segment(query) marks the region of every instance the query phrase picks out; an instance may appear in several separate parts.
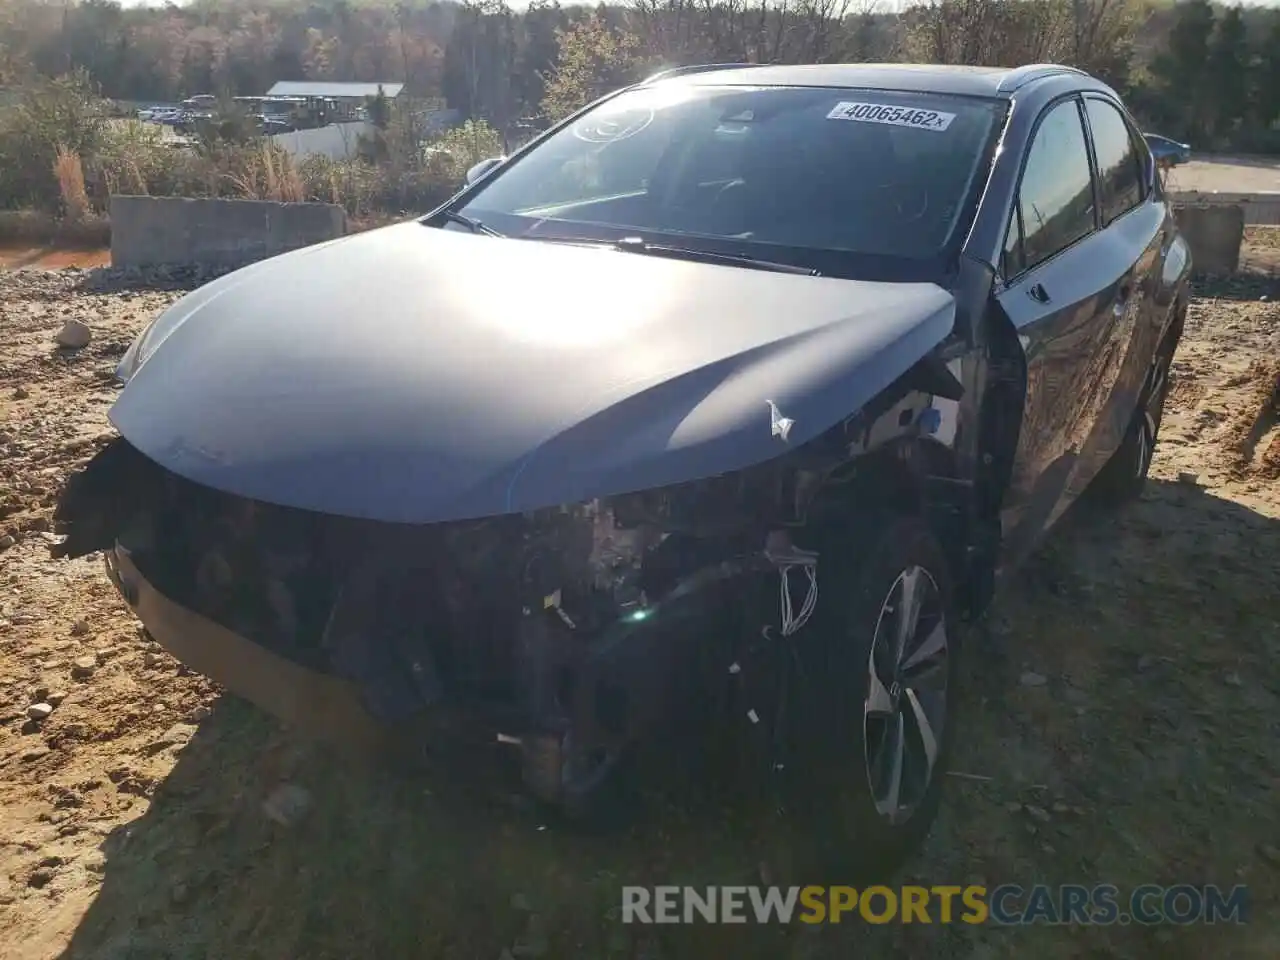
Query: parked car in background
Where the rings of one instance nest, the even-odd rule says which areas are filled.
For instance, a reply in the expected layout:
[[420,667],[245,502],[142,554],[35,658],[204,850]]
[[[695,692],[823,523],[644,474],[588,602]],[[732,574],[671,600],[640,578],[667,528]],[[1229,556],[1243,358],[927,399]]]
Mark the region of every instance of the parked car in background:
[[1189,144],[1181,143],[1170,138],[1148,132],[1144,136],[1149,147],[1159,166],[1166,168],[1189,162],[1191,155],[1191,148]]
[[681,68],[607,96],[504,159],[476,166],[466,189],[427,217],[287,254],[207,284],[165,311],[126,350],[116,374],[126,384],[109,416],[121,435],[67,484],[56,513],[62,556],[104,551],[108,574],[153,638],[185,662],[295,724],[361,742],[472,743],[468,757],[507,749],[533,794],[574,814],[599,809],[644,752],[735,746],[739,794],[759,798],[811,883],[853,864],[893,865],[933,821],[955,729],[961,622],[985,611],[1000,573],[1015,568],[1084,492],[1111,506],[1136,499],[1147,477],[1187,305],[1190,258],[1162,189],[1151,152],[1114,90],[1078,70],[1050,65],[997,69],[865,64]]

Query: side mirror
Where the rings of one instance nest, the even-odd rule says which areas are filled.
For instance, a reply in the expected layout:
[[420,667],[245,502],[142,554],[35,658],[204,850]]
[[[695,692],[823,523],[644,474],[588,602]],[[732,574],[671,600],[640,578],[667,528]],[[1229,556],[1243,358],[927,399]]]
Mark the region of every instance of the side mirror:
[[465,177],[466,186],[470,186],[490,172],[494,168],[503,162],[507,158],[503,157],[490,157],[477,163],[467,170]]

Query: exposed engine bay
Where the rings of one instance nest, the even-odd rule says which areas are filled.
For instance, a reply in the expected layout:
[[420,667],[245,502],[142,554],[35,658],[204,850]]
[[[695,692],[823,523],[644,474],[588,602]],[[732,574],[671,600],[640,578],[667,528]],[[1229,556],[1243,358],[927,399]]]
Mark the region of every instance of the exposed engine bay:
[[[425,525],[401,525],[327,515],[249,500],[193,483],[155,464],[121,438],[110,443],[67,487],[55,518],[66,539],[56,550],[62,556],[121,551],[163,597],[298,665],[349,681],[372,718],[389,725],[461,702],[495,738],[519,747],[526,783],[538,796],[571,808],[596,788],[628,745],[657,727],[723,719],[766,727],[771,697],[747,690],[752,683],[771,689],[780,642],[803,629],[817,611],[820,567],[805,521],[818,492],[845,481],[874,424],[850,421],[828,445],[817,443],[751,471],[534,513]],[[901,424],[901,410],[924,399],[912,393],[876,420]]]

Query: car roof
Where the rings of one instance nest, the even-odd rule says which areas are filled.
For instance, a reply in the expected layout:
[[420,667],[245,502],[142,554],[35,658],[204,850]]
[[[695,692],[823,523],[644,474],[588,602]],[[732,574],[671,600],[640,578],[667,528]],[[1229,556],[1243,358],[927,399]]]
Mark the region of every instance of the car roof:
[[1107,89],[1104,85],[1079,70],[1055,64],[1036,64],[1013,68],[924,64],[855,63],[851,64],[778,65],[717,64],[675,68],[655,75],[645,83],[687,83],[699,85],[784,86],[804,86],[879,89],[1009,98],[1018,90],[1038,81],[1054,78],[1077,78],[1082,88]]

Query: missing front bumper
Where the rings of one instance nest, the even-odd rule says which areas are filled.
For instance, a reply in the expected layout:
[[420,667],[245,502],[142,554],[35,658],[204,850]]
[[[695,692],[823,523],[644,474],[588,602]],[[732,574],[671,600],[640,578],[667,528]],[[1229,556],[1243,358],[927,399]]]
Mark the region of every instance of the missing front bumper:
[[379,720],[365,708],[359,686],[345,679],[306,668],[169,599],[142,574],[127,549],[119,544],[103,553],[109,579],[155,641],[188,668],[207,677],[297,731],[362,756],[421,757],[425,751],[419,738],[431,734],[446,748],[474,754],[483,746],[516,760],[526,788],[538,798],[574,814],[585,811],[589,793],[614,771],[619,756],[615,750],[595,751],[584,757],[565,733],[519,729],[510,734],[474,713],[435,707],[433,722],[395,727]]
[[292,727],[336,743],[360,749],[377,749],[387,745],[389,732],[364,709],[355,686],[339,678],[312,671],[279,656],[165,597],[141,574],[125,548],[118,546],[104,552],[108,576],[153,639],[190,669],[204,675]]
[[748,539],[715,540],[678,532],[657,537],[643,515],[616,524],[613,507],[596,504],[519,517],[407,528],[322,516],[236,498],[168,474],[118,440],[69,485],[59,505],[59,529],[68,539],[57,555],[80,556],[103,550],[110,579],[156,641],[188,666],[309,736],[439,769],[446,777],[494,769],[489,759],[519,769],[530,792],[564,808],[581,806],[634,751],[672,732],[680,743],[722,713],[735,680],[724,668],[739,659],[736,638],[760,634],[754,577],[778,575],[768,556],[751,551]]

